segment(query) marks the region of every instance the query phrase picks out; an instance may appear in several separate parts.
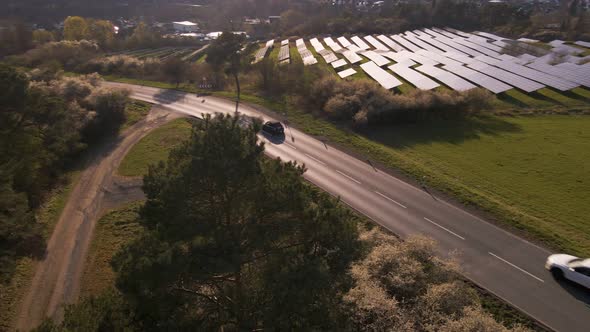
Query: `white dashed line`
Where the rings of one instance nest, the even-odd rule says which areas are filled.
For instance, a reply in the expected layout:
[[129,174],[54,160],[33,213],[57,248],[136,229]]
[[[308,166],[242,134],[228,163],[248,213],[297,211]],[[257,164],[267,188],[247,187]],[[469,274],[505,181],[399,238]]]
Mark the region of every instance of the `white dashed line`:
[[496,258],[513,267],[530,276],[540,281],[540,282],[544,282],[544,280],[540,278],[515,265],[496,255],[491,252],[487,252],[491,255]]
[[377,191],[375,191],[375,193],[392,202],[400,206],[405,209],[407,209],[408,208],[404,205],[398,202],[383,194]]
[[465,240],[465,238],[450,230],[429,219],[429,218],[424,217],[425,220],[444,230],[457,237],[463,240]]
[[307,157],[325,166],[326,166],[326,164],[320,160],[306,153],[304,153]]
[[361,184],[361,182],[344,173],[340,171],[337,170],[335,171],[342,175],[346,177],[352,181],[358,183],[356,184]]

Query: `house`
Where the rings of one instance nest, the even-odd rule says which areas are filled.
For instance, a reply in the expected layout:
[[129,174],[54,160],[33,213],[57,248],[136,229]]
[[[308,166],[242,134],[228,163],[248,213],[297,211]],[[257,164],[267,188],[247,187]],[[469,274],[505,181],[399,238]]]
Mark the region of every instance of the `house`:
[[199,29],[198,24],[192,22],[186,21],[183,21],[179,22],[173,22],[174,31],[186,33],[187,32],[195,32],[199,31]]

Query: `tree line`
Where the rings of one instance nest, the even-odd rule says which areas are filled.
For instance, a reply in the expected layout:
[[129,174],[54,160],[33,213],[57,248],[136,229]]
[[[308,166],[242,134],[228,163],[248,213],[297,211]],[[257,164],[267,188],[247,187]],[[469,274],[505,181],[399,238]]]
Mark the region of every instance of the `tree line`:
[[100,88],[100,79],[96,74],[80,78],[49,77],[38,70],[34,70],[26,74],[12,67],[0,63],[0,104],[2,108],[0,117],[0,283],[8,282],[11,278],[18,259],[25,256],[41,257],[44,252],[43,226],[36,220],[35,211],[43,203],[45,195],[60,181],[65,170],[72,166],[83,151],[103,138],[116,132],[125,119],[124,111],[129,95],[124,91]]
[[[86,331],[219,330],[227,331],[260,330],[417,331],[509,331],[481,307],[477,293],[457,277],[457,266],[453,261],[437,259],[435,242],[423,237],[411,238],[403,242],[377,228],[362,222],[336,199],[310,186],[303,178],[304,166],[264,157],[264,144],[256,137],[261,125],[257,120],[246,126],[239,116],[219,115],[194,123],[191,138],[172,151],[167,160],[150,166],[143,185],[147,198],[140,210],[139,221],[143,229],[139,237],[126,245],[115,255],[111,263],[116,273],[116,288],[67,308],[63,322],[56,324],[46,320],[39,331],[82,330]],[[515,326],[513,331],[525,331],[521,326]]]

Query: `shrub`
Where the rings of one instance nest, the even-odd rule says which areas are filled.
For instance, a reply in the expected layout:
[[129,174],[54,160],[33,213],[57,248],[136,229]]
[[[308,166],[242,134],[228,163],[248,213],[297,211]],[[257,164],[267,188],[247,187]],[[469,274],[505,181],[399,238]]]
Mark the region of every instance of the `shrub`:
[[347,81],[339,81],[331,77],[319,81],[313,87],[309,95],[311,105],[320,109],[328,116],[335,119],[350,119],[355,126],[390,124],[398,122],[415,121],[427,119],[465,116],[489,107],[491,100],[491,94],[484,89],[472,89],[464,92],[450,91],[429,91],[415,90],[407,94],[394,94],[382,88],[375,83],[367,80]]
[[44,44],[27,52],[18,58],[19,64],[31,67],[36,67],[52,61],[57,61],[65,70],[78,70],[81,65],[86,63],[91,59],[96,57],[100,50],[97,44],[93,42],[84,40],[80,41],[66,41],[52,42]]

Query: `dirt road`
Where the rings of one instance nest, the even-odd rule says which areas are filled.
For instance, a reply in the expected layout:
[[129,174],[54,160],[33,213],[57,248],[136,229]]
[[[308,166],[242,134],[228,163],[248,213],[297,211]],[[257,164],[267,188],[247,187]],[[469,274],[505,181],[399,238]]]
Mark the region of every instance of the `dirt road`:
[[92,239],[96,222],[106,209],[113,208],[116,203],[141,198],[140,181],[127,181],[119,178],[115,174],[121,161],[130,149],[134,145],[151,130],[179,116],[155,106],[147,117],[126,130],[115,140],[98,149],[91,163],[81,176],[69,198],[51,237],[48,242],[46,256],[38,264],[30,288],[19,306],[19,313],[13,325],[17,330],[28,331],[36,327],[46,317],[60,318],[63,314],[63,305],[75,302],[79,296],[80,282],[88,249]]

